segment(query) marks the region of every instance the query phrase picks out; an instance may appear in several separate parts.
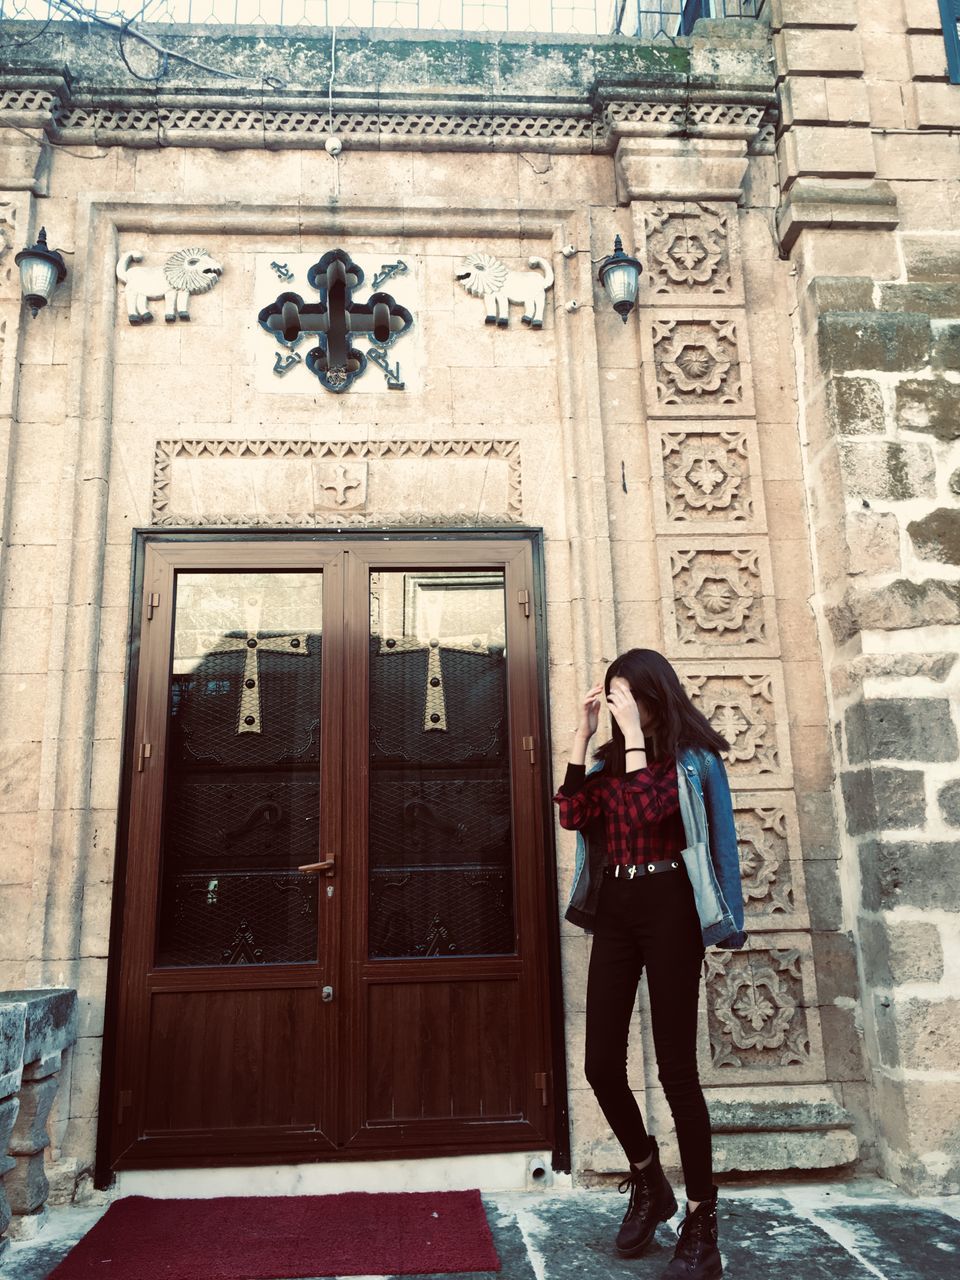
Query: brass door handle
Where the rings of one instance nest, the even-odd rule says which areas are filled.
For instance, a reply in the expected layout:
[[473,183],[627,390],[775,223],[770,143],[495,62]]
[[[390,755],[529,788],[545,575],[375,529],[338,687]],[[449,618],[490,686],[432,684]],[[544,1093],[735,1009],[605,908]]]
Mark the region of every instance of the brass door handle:
[[300,865],[298,869],[301,873],[305,873],[324,874],[330,876],[335,873],[335,859],[333,858],[327,860],[309,864]]

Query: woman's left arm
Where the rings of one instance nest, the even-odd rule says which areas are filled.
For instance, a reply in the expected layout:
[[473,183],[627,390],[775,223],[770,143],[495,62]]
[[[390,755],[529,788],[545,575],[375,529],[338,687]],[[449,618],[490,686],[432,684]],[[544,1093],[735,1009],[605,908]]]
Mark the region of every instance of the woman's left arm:
[[704,798],[709,827],[711,856],[721,891],[738,930],[743,930],[744,918],[744,905],[737,836],[730,789],[722,758],[710,751],[703,777]]

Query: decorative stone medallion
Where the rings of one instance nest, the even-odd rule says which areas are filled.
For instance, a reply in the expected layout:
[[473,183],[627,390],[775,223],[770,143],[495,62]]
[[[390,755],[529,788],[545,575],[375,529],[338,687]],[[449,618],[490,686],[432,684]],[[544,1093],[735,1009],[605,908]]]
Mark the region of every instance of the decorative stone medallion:
[[756,427],[752,422],[707,425],[694,422],[671,425],[651,423],[649,433],[657,531],[667,533],[764,532],[766,527]]
[[[423,385],[422,329],[417,321],[421,312],[422,266],[419,257],[396,252],[395,247],[380,253],[355,252],[345,239],[342,252],[355,270],[344,306],[345,313],[357,312],[356,326],[352,316],[342,344],[352,353],[340,373],[337,368],[328,369],[327,332],[300,328],[296,336],[284,337],[281,298],[296,306],[307,327],[325,321],[320,313],[339,300],[328,298],[327,272],[316,272],[330,244],[319,242],[313,252],[290,252],[280,249],[254,256],[254,297],[247,323],[249,356],[256,391],[276,395],[304,395],[316,400],[321,387],[336,393],[349,390],[349,396],[420,391]],[[391,332],[376,334],[373,311],[379,301],[390,315]],[[411,316],[412,322],[404,327],[403,316]],[[271,322],[270,311],[277,311],[277,319]]]
[[706,978],[706,1044],[701,1045],[702,1079],[706,1085],[823,1079],[823,1048],[810,936],[801,934],[752,935],[743,949],[726,951],[709,948],[704,959]]
[[731,744],[723,755],[731,784],[734,788],[767,789],[788,789],[793,785],[786,703],[782,674],[778,662],[748,662],[728,661],[724,663],[677,663],[677,670],[693,703]]
[[728,305],[742,305],[743,297],[739,259],[739,244],[736,204],[668,201],[648,206],[644,212],[648,290],[655,302],[674,301],[683,304],[714,301]]
[[707,657],[729,652],[752,653],[766,657],[780,653],[769,551],[764,538],[752,538],[726,542],[700,538],[662,540],[659,548],[665,641],[669,652]]
[[[297,344],[304,336],[314,343],[306,353],[306,366],[329,392],[344,393],[366,372],[368,361],[366,353],[354,344],[358,338],[365,338],[373,350],[384,356],[387,349],[407,332],[413,323],[413,315],[388,292],[378,289],[362,302],[354,296],[365,280],[364,272],[342,248],[327,250],[307,271],[307,284],[320,295],[318,301],[305,301],[301,294],[292,290],[285,291],[258,312],[258,323],[266,333],[287,345]],[[271,267],[285,282],[294,278],[287,265],[271,261]],[[403,389],[403,384],[396,380],[393,389]]]
[[742,312],[697,313],[679,310],[669,315],[652,312],[642,318],[641,338],[647,411],[650,417],[720,417],[752,415],[754,409],[745,320]]

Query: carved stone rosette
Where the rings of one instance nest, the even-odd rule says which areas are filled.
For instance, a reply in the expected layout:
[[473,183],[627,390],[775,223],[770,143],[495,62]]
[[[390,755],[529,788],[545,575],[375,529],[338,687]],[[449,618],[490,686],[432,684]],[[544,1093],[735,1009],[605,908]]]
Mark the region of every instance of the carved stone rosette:
[[745,911],[745,929],[783,930],[809,927],[795,798],[792,792],[737,792],[733,793]]
[[731,651],[771,658],[780,652],[769,551],[764,538],[749,538],[727,541],[693,538],[685,540],[664,538],[659,549],[665,642],[668,652],[701,657],[715,657]]
[[753,414],[754,403],[745,318],[742,313],[719,310],[711,312],[653,313],[642,323],[641,340],[645,370],[645,392],[648,417],[733,417]]
[[676,662],[676,668],[693,703],[731,744],[723,756],[732,788],[769,789],[791,788],[793,783],[786,703],[781,665],[776,662],[727,661],[723,663]]
[[689,423],[666,424],[653,422],[649,427],[655,519],[658,533],[710,534],[714,532],[763,533],[767,528],[760,472],[756,425],[748,420],[721,424]]
[[723,203],[667,201],[644,207],[645,243],[645,262],[651,301],[688,305],[714,302],[727,305],[743,305],[743,291],[736,209]]
[[708,950],[704,962],[707,997],[706,1017],[701,1021],[700,1076],[706,1085],[797,1082],[822,1079],[825,1067],[810,936],[804,932],[751,936],[745,949],[734,951]]

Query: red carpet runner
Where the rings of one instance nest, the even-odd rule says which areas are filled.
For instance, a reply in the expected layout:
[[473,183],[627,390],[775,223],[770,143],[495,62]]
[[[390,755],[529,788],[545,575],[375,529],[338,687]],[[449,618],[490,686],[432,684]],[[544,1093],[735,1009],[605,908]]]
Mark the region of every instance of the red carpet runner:
[[163,1200],[136,1196],[118,1200],[53,1272],[48,1280],[219,1280],[290,1280],[326,1276],[388,1276],[501,1270],[478,1190],[460,1192],[375,1194],[349,1193],[334,1196],[244,1197]]

